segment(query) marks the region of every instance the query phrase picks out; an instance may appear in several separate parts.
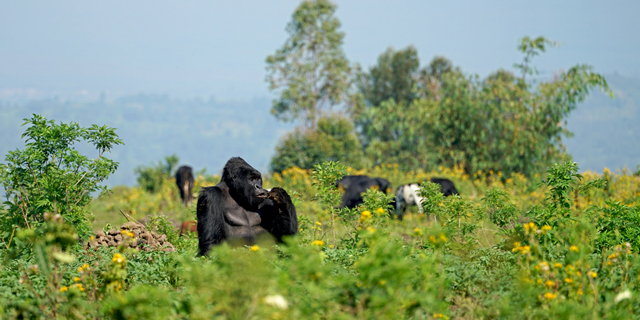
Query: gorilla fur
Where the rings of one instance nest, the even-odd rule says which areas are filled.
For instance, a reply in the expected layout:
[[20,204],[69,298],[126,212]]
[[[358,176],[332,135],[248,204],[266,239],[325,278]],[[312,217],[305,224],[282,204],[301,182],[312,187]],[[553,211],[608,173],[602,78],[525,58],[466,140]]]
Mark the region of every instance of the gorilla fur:
[[[254,243],[257,237],[267,233],[269,229],[260,225],[269,226],[283,235],[297,233],[297,218],[293,204],[284,190],[280,188],[287,197],[281,196],[278,190],[272,195],[272,199],[266,198],[270,195],[262,187],[262,181],[260,173],[241,158],[233,157],[225,164],[220,182],[216,186],[203,188],[198,199],[197,208],[197,227],[199,242],[199,255],[206,255],[211,247],[220,243],[225,240],[232,240],[240,244],[249,245]],[[285,216],[289,219],[283,223],[276,221]],[[273,200],[282,198],[285,203],[280,203]],[[295,227],[290,221],[292,216],[295,218]],[[262,211],[269,213],[261,218]],[[285,214],[280,214],[280,209],[286,210]],[[282,226],[289,226],[288,230]]]
[[[291,235],[297,233],[298,227],[297,217],[295,207],[292,203],[291,198],[285,190],[279,187],[275,187],[270,190],[265,201],[266,205],[261,208],[260,211],[262,221],[260,225],[274,236],[278,242],[282,242],[282,237],[286,235]],[[269,204],[270,200],[273,204]]]

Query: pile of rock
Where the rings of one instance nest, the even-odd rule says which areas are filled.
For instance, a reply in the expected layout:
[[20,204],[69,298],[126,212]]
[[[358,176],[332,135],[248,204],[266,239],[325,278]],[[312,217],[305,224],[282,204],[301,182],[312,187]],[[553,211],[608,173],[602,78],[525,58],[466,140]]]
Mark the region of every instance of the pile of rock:
[[115,247],[123,244],[129,247],[144,251],[160,251],[171,252],[175,251],[175,246],[167,241],[167,236],[164,234],[158,235],[146,229],[144,225],[133,222],[127,222],[121,226],[120,230],[112,229],[107,232],[97,231],[95,239],[91,239],[86,245],[90,248],[97,248],[100,246],[110,246]]

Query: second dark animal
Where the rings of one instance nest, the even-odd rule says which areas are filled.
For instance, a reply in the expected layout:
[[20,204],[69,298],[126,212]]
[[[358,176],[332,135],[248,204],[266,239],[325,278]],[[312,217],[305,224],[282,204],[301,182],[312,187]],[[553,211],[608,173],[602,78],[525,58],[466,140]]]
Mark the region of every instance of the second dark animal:
[[178,187],[182,201],[185,206],[190,206],[193,199],[192,192],[194,184],[194,180],[193,171],[190,166],[180,166],[177,171],[175,176],[176,180],[176,183]]
[[382,192],[386,194],[390,186],[390,184],[388,180],[378,177],[372,178],[365,175],[350,175],[344,177],[336,182],[336,186],[344,188],[345,192],[342,198],[341,207],[355,208],[358,205],[363,203],[362,195],[368,188],[377,187]]

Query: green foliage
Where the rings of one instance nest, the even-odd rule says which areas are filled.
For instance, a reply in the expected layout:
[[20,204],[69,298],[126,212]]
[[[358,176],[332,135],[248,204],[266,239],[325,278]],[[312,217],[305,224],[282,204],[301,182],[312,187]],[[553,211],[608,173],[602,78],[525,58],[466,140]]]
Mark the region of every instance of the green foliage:
[[333,241],[333,245],[336,246],[336,217],[344,217],[348,218],[354,215],[348,208],[338,208],[341,202],[341,194],[336,185],[336,181],[343,177],[346,173],[346,167],[338,162],[328,161],[315,165],[312,174],[313,179],[318,182],[314,183],[316,189],[315,199],[319,200],[331,218],[331,222],[330,227],[332,231]]
[[396,51],[391,48],[389,48],[379,56],[377,64],[370,68],[368,72],[359,73],[357,84],[366,104],[372,106],[379,106],[382,102],[392,99],[400,104],[411,102],[416,97],[415,87],[417,84],[417,79],[419,64],[419,60],[416,48],[412,45],[403,50]]
[[158,162],[157,164],[150,166],[137,166],[134,170],[137,176],[137,181],[139,186],[152,193],[159,191],[163,181],[173,174],[179,161],[178,155],[173,154],[165,157],[164,162]]
[[339,116],[331,116],[319,118],[317,129],[298,128],[293,132],[284,137],[276,148],[276,152],[271,161],[271,171],[279,173],[288,168],[295,166],[306,169],[310,169],[324,161],[339,161],[344,163],[348,163],[355,167],[362,167],[364,158],[362,151],[360,142],[354,132],[354,128],[349,119]]
[[[17,150],[9,152],[5,159],[6,164],[0,164],[0,179],[5,191],[7,211],[0,211],[0,238],[6,239],[10,238],[15,228],[35,228],[42,224],[46,211],[62,215],[65,221],[75,227],[81,238],[86,238],[90,231],[89,225],[90,215],[85,206],[93,199],[93,193],[107,189],[99,184],[107,179],[118,167],[117,163],[105,157],[104,153],[109,151],[116,145],[123,144],[116,134],[115,129],[104,126],[93,125],[88,128],[82,128],[76,123],[58,124],[39,115],[34,114],[31,119],[25,119],[24,125],[30,125],[22,136],[25,140],[26,146],[24,150]],[[98,153],[98,157],[92,160],[80,154],[73,146],[79,142],[85,142],[94,146]]]
[[[426,92],[421,98],[406,102],[401,102],[391,99],[369,106],[360,104],[354,111],[355,119],[366,146],[365,153],[374,164],[397,163],[404,169],[429,168],[439,165],[450,167],[459,166],[470,174],[480,171],[500,171],[507,177],[516,172],[530,177],[543,171],[553,163],[560,160],[564,151],[560,138],[571,134],[566,129],[566,118],[594,87],[609,91],[605,78],[593,72],[591,66],[577,65],[559,74],[552,80],[534,85],[523,78],[518,79],[509,72],[501,70],[481,81],[477,76],[468,76],[444,63],[437,63],[443,72],[435,71],[429,78],[434,81],[430,86],[424,85]],[[531,58],[543,49],[546,39],[525,40],[521,46],[525,56],[522,68],[529,74],[534,71],[529,67]]]
[[291,22],[286,26],[289,37],[282,48],[278,49],[275,54],[267,57],[267,79],[270,90],[278,92],[279,98],[273,101],[272,113],[278,118],[287,121],[301,120],[309,127],[315,128],[317,122],[323,111],[347,101],[347,91],[350,85],[350,67],[342,48],[344,33],[339,30],[341,24],[335,16],[336,6],[327,0],[302,1],[293,14]]

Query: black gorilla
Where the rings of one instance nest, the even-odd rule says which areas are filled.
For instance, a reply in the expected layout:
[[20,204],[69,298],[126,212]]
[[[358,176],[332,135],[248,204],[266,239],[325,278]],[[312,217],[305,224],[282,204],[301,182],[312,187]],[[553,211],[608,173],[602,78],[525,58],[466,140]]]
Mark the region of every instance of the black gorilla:
[[205,255],[212,245],[216,245],[227,239],[244,244],[253,244],[257,238],[270,232],[279,240],[285,235],[292,235],[297,233],[297,218],[294,206],[285,190],[277,187],[270,194],[262,188],[261,174],[242,159],[238,157],[233,157],[225,164],[221,180],[218,184],[212,187],[203,188],[198,199],[197,208],[197,227],[199,242],[199,255]]
[[194,182],[193,169],[189,166],[182,166],[178,168],[175,177],[182,201],[185,206],[190,206],[193,198],[192,193]]

